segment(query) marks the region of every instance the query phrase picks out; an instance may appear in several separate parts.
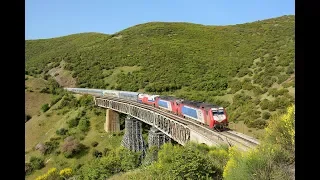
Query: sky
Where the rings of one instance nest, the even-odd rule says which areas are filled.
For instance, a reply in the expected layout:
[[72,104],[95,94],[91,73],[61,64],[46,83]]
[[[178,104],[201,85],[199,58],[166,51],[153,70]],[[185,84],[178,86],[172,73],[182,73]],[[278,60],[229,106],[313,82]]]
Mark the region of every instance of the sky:
[[112,34],[135,25],[150,22],[186,22],[207,25],[228,25],[239,24],[272,18],[287,15],[295,15],[295,0],[192,0],[98,0],[25,0],[25,39],[42,39],[51,38],[73,34],[87,32],[97,32],[107,34]]

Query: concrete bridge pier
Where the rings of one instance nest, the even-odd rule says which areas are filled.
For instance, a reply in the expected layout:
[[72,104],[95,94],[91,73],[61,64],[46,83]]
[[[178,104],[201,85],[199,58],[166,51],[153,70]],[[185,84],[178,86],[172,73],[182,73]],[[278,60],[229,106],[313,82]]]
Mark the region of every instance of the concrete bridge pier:
[[142,151],[142,157],[146,156],[145,155],[145,143],[142,136],[142,126],[141,121],[134,118],[129,115],[128,115],[126,119],[125,120],[125,133],[122,142],[122,146],[126,147],[126,148],[131,150],[135,152]]
[[107,132],[120,132],[120,126],[119,113],[110,109],[106,109],[106,121],[104,125],[104,130]]
[[166,135],[153,126],[152,126],[149,132],[148,139],[148,145],[149,147],[154,146],[158,146],[156,147],[161,148],[159,147],[165,143],[170,142],[171,142],[171,138]]

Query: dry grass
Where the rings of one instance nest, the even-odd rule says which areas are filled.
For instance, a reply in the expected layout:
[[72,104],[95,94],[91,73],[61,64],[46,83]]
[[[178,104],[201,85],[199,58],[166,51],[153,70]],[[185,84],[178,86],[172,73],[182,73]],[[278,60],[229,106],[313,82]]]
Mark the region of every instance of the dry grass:
[[264,129],[250,128],[245,125],[243,121],[238,121],[240,122],[229,122],[229,128],[235,131],[245,134],[249,136],[251,136],[258,139],[263,135],[265,131]]
[[43,79],[37,78],[35,78],[31,76],[27,76],[28,78],[29,79],[25,81],[25,86],[29,88],[28,89],[35,91],[39,91],[44,88],[46,87],[47,83],[47,81]]
[[64,61],[62,61],[58,67],[54,68],[53,68],[47,73],[49,74],[58,82],[60,86],[65,87],[76,87],[76,79],[72,77],[72,75],[71,71],[65,70],[64,69]]
[[25,92],[25,110],[26,114],[33,116],[34,116],[41,112],[40,111],[42,105],[47,103],[49,104],[51,100],[52,95],[51,94],[47,94],[36,92]]

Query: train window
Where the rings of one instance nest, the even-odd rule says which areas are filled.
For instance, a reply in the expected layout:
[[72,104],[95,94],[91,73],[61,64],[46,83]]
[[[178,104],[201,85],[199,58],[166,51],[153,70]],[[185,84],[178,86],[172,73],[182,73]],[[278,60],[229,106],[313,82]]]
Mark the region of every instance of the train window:
[[225,111],[221,110],[216,111],[218,110],[214,110],[212,111],[214,115],[223,115],[225,113],[223,112]]

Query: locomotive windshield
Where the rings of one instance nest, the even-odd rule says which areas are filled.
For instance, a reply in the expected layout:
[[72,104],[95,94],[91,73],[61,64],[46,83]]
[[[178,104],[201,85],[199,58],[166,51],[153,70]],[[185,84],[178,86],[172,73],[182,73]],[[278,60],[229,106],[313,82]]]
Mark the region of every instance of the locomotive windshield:
[[215,115],[223,115],[224,113],[225,112],[221,109],[217,110],[212,110],[214,116]]

